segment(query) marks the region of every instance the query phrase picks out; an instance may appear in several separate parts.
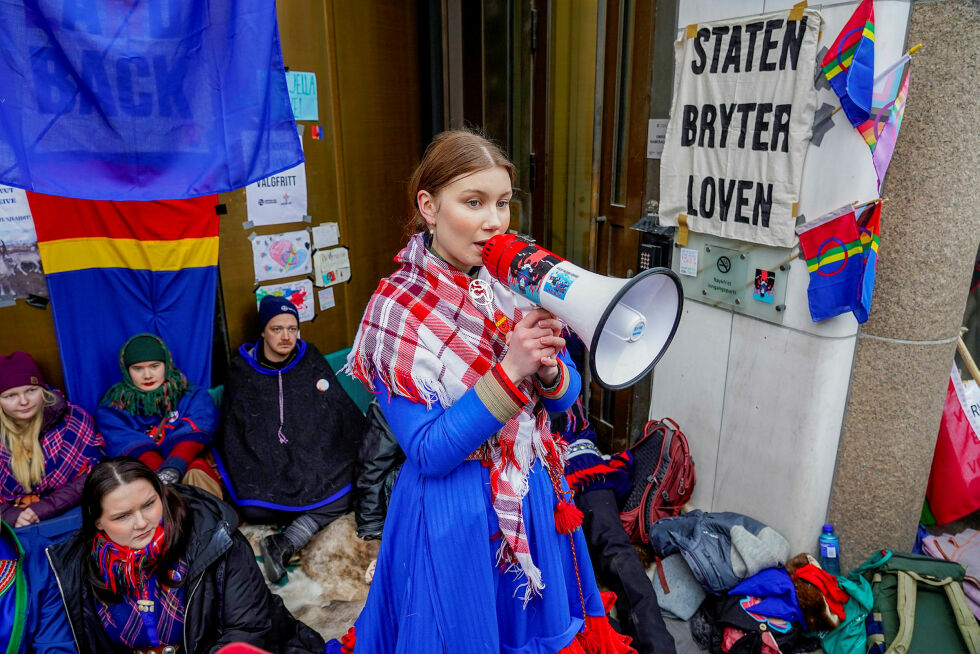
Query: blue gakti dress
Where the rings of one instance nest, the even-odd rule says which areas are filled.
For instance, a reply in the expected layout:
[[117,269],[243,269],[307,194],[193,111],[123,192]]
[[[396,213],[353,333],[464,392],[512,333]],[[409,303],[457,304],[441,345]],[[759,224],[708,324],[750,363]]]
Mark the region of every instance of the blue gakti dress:
[[[380,406],[407,457],[392,493],[374,578],[365,608],[356,623],[356,654],[391,653],[554,654],[571,643],[584,624],[576,567],[588,616],[605,615],[581,529],[573,532],[575,563],[569,535],[556,532],[554,517],[556,498],[549,475],[538,460],[529,474],[529,490],[523,501],[523,514],[533,560],[541,571],[545,588],[524,607],[522,582],[514,572],[503,572],[498,564],[499,527],[491,499],[489,469],[479,461],[465,459],[503,426],[483,404],[472,387],[449,409],[436,404],[430,408],[400,396],[390,396],[380,379],[375,380]],[[568,390],[561,398],[541,401],[548,412],[562,412],[575,402],[582,382],[570,359],[563,353],[570,380]]]

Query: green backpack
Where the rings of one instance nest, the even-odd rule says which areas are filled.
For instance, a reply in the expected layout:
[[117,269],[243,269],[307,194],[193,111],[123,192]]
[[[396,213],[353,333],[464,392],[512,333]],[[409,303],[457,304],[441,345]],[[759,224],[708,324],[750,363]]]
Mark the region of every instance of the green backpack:
[[868,620],[868,652],[887,654],[980,654],[980,630],[962,588],[965,569],[959,564],[920,555],[895,553],[883,549],[853,571],[860,572],[871,583],[873,598],[872,612]]

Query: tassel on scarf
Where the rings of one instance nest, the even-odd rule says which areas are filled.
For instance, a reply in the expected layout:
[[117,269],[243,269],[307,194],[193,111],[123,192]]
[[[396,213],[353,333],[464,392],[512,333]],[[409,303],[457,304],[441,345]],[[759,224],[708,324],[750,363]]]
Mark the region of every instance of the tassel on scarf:
[[560,534],[571,534],[582,524],[584,516],[581,510],[572,502],[561,499],[558,502],[554,512],[556,529]]
[[341,639],[341,643],[342,647],[340,651],[344,654],[353,654],[356,641],[355,627],[353,625],[346,634]]
[[[575,640],[556,654],[637,654],[636,650],[629,644],[633,641],[630,637],[617,633],[610,625],[606,615],[592,616],[586,615],[583,631],[576,635]],[[606,592],[601,594],[605,611],[609,611],[611,607],[615,602],[616,595],[610,592]]]

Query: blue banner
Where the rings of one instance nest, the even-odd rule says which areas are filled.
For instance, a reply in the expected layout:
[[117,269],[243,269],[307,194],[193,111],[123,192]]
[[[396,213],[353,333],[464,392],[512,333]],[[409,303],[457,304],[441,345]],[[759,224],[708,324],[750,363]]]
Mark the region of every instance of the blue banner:
[[172,351],[174,362],[191,383],[208,388],[210,384],[214,313],[217,283],[217,267],[207,267],[173,271],[132,270],[123,268],[91,269],[58,273],[47,277],[65,380],[65,389],[71,401],[94,413],[102,396],[111,385],[121,380],[118,358],[120,347],[135,333],[150,332],[159,335]]
[[303,158],[287,90],[278,34],[275,0],[0,0],[0,183],[63,197],[116,200],[155,200],[185,198],[230,191],[298,164]]

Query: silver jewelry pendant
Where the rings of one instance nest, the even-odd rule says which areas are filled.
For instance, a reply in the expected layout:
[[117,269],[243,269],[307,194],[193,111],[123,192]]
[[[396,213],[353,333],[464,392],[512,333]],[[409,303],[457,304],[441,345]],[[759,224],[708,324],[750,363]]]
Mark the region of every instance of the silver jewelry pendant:
[[473,279],[469,284],[468,291],[470,297],[474,304],[484,307],[488,307],[492,304],[494,297],[493,291],[489,283],[481,279]]

